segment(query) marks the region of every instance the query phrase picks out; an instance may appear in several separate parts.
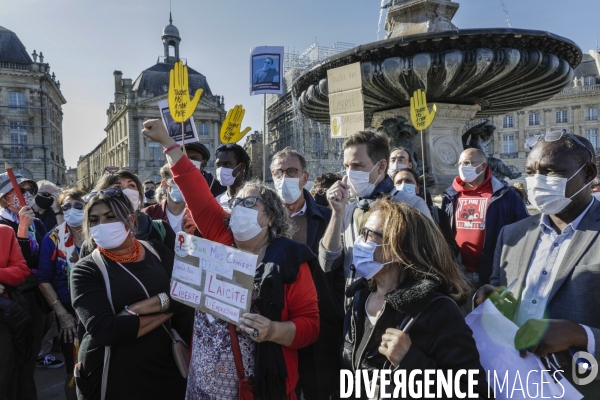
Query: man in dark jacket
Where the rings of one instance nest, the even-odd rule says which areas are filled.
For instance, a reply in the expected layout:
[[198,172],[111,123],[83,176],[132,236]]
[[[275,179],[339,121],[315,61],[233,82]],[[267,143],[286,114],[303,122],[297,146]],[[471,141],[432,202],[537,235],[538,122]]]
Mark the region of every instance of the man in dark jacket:
[[[328,399],[333,395],[336,399],[339,388],[339,353],[342,343],[344,275],[342,269],[325,273],[316,262],[311,267],[313,278],[319,299],[320,323],[320,335],[315,343],[298,351],[299,365],[299,381],[296,388],[298,399],[302,393],[304,399]],[[317,204],[309,192],[304,188],[308,179],[305,157],[289,147],[272,156],[271,170],[276,190],[282,199],[296,228],[293,239],[310,247],[314,254],[318,254],[319,243],[331,218],[331,210]]]
[[440,216],[440,226],[447,240],[454,241],[453,249],[456,255],[460,254],[466,276],[476,289],[482,285],[488,284],[492,270],[493,258],[497,240],[500,232],[503,227],[528,217],[526,207],[518,194],[494,178],[488,165],[485,153],[478,149],[466,149],[461,155],[458,163],[459,167],[459,175],[450,187],[445,191]]

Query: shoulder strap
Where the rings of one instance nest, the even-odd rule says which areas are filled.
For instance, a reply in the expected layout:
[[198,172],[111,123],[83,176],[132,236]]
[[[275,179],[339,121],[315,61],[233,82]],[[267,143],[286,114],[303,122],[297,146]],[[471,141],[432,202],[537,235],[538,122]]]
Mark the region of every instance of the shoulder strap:
[[[158,253],[153,247],[150,243],[145,241],[139,240],[140,243],[149,251],[153,254],[162,262],[161,258]],[[165,229],[163,225],[162,229]]]
[[152,224],[154,229],[158,232],[161,238],[161,241],[164,241],[166,234],[166,230],[163,224],[164,224],[164,221],[156,220],[152,220]]
[[244,378],[244,373],[241,352],[239,344],[238,336],[236,331],[236,327],[234,324],[228,323],[228,328],[230,333],[232,350],[234,357],[236,372],[240,381]]
[[[107,292],[107,297],[112,309],[114,314],[116,314],[112,301],[112,299],[109,278],[106,266],[103,259],[101,254],[98,249],[94,249],[92,253],[92,257],[94,261],[100,270],[104,279]],[[102,376],[101,387],[101,400],[105,400],[106,394],[108,371],[109,373],[109,368],[111,352],[111,346],[105,346],[104,361]]]

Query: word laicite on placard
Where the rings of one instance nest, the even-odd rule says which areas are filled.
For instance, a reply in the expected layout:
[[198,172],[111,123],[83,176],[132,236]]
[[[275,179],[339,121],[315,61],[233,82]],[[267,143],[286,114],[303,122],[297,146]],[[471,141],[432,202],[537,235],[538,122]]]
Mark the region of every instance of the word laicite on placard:
[[228,112],[220,132],[220,138],[221,142],[226,144],[239,142],[251,129],[250,127],[246,127],[243,131],[240,130],[241,128],[243,118],[245,114],[245,109],[241,105],[237,105]]
[[170,72],[170,81],[168,95],[168,102],[171,116],[174,121],[182,123],[189,119],[195,110],[200,99],[203,93],[203,89],[197,89],[193,98],[190,99],[188,80],[188,68],[184,65],[182,61],[178,61]]
[[184,232],[178,232],[176,236],[175,249],[175,258],[173,267],[170,293],[173,300],[178,301],[207,313],[209,320],[214,317],[238,325],[240,317],[244,313],[249,312],[257,262],[257,255],[245,252],[235,248],[189,235]]
[[426,96],[425,92],[419,89],[413,93],[413,96],[410,100],[410,113],[412,122],[414,127],[418,130],[423,130],[430,126],[434,119],[437,110],[437,106],[438,105],[434,104],[431,112],[428,110]]

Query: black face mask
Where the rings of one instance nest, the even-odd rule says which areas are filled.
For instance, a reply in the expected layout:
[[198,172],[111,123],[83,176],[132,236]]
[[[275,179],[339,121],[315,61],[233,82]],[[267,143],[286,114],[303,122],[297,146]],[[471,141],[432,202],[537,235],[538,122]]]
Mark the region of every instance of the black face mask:
[[320,194],[316,193],[314,197],[315,201],[317,204],[322,206],[329,207],[329,204],[326,197],[326,194]]
[[45,209],[50,209],[54,201],[54,197],[45,197],[38,195],[37,195],[34,200],[37,206],[42,209],[47,210]]
[[155,196],[155,191],[153,190],[149,190],[144,193],[146,194],[144,194],[147,199],[153,199]]

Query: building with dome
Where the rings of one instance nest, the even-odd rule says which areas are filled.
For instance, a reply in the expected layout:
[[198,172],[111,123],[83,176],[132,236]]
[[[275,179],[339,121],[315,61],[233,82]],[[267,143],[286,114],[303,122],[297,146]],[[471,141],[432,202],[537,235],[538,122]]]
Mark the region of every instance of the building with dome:
[[0,26],[0,172],[4,172],[5,161],[9,163],[15,171],[32,180],[47,180],[62,185],[66,183],[65,170],[65,162],[63,157],[62,108],[66,101],[60,90],[60,84],[55,74],[50,72],[50,65],[44,61],[43,51],[38,54],[35,49],[30,56],[25,47],[13,31]]
[[[164,55],[158,59],[156,64],[143,71],[135,80],[124,78],[121,71],[114,71],[114,101],[110,103],[107,112],[106,138],[99,143],[93,151],[79,158],[77,166],[77,186],[87,190],[92,189],[106,167],[128,167],[134,169],[141,180],[151,179],[156,182],[160,180],[159,170],[167,162],[159,144],[151,141],[141,135],[142,125],[146,119],[161,118],[158,102],[168,98],[169,74],[175,62],[180,61],[180,38],[179,31],[170,18],[169,25],[165,26],[161,37],[164,49]],[[199,88],[203,88],[203,94],[193,115],[200,141],[210,150],[211,158],[207,166],[207,171],[214,172],[214,152],[219,144],[219,132],[226,115],[223,98],[212,93],[205,76],[188,66],[190,93],[194,93]]]

